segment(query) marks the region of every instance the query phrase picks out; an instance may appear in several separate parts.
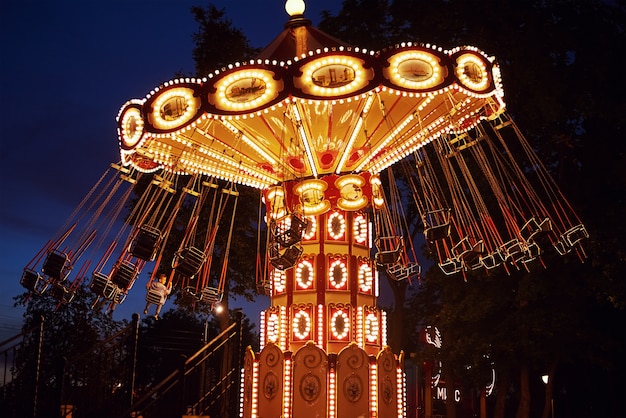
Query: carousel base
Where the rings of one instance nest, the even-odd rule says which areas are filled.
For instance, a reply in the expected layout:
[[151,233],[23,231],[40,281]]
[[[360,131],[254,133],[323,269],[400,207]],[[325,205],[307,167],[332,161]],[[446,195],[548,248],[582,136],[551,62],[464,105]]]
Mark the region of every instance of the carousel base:
[[312,342],[308,342],[294,352],[282,351],[277,345],[269,343],[256,355],[249,346],[245,354],[241,391],[241,417],[247,418],[302,417],[306,416],[336,418],[389,417],[406,417],[406,379],[403,369],[404,355],[395,356],[389,347],[385,347],[375,355],[369,355],[355,343],[350,343],[337,354],[328,354]]

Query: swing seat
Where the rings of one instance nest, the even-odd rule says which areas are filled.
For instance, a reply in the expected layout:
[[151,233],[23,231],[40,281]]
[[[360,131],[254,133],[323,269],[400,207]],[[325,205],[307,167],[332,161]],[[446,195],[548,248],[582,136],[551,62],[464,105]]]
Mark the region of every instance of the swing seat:
[[539,257],[542,253],[542,251],[538,244],[534,242],[531,242],[527,247],[525,252],[525,256],[521,261],[526,264],[531,262]]
[[202,288],[200,296],[200,301],[208,304],[212,304],[220,302],[223,294],[219,292],[219,289],[214,287],[207,287]]
[[[379,265],[390,265],[398,263],[403,253],[403,242],[402,237],[382,237],[377,239],[375,244],[378,249],[378,251],[375,256],[376,263]],[[381,242],[386,244],[381,246]]]
[[180,290],[180,296],[181,300],[187,303],[194,303],[199,301],[199,297],[196,292],[196,288],[192,286],[188,286]]
[[284,270],[288,269],[292,267],[296,264],[300,257],[303,251],[302,247],[296,246],[292,246],[282,251],[275,247],[272,247],[270,253],[270,263],[276,268],[280,270]]
[[428,242],[432,242],[443,239],[449,236],[451,231],[450,214],[450,209],[441,209],[427,212],[422,218],[424,226],[424,234]]
[[161,232],[156,228],[146,225],[142,225],[130,246],[129,251],[133,256],[146,261],[153,261],[162,238]]
[[71,291],[65,287],[62,283],[54,283],[51,287],[49,292],[52,297],[62,303],[69,303],[74,299],[75,292]]
[[112,300],[113,303],[117,304],[121,304],[125,299],[127,295],[128,294],[122,291],[120,289],[114,296]]
[[69,261],[67,254],[56,250],[51,250],[44,261],[43,265],[42,270],[44,274],[59,281],[63,281],[69,272],[67,268]]
[[33,292],[37,294],[42,294],[45,290],[47,286],[47,283],[39,273],[31,269],[24,269],[20,282],[21,285],[28,290]]
[[533,217],[524,224],[520,230],[520,234],[523,239],[528,242],[540,242],[548,233],[552,231],[552,223],[550,218],[544,218],[541,222],[537,222],[536,218]]
[[412,263],[402,264],[398,263],[387,267],[386,270],[389,276],[393,279],[397,281],[405,280],[410,278],[419,276],[421,272],[421,266],[417,263]]
[[179,253],[177,253],[173,267],[176,271],[186,277],[191,278],[197,274],[206,259],[205,253],[201,250],[193,246],[185,248]]
[[94,272],[92,277],[92,281],[90,285],[90,288],[93,293],[106,299],[113,301],[115,298],[117,293],[119,293],[119,288],[110,280],[109,280],[108,276],[100,272]]
[[256,290],[257,288],[257,294],[271,296],[272,286],[270,281],[265,281],[261,283],[257,283]]
[[522,260],[526,255],[525,253],[527,245],[518,239],[513,239],[504,244],[501,248],[505,261],[516,263]]
[[499,248],[493,252],[480,257],[480,259],[482,266],[489,270],[499,266],[504,260],[502,253]]
[[566,231],[563,235],[567,243],[571,247],[573,247],[579,243],[584,239],[589,238],[589,235],[584,225],[580,224],[573,227]]
[[569,253],[572,249],[572,248],[567,242],[566,240],[562,235],[559,240],[553,243],[553,246],[555,249],[559,254],[559,255],[563,256]]
[[465,237],[455,245],[451,250],[455,258],[462,260],[464,264],[469,266],[475,264],[476,260],[479,260],[480,256],[484,255],[485,251],[485,246],[483,240],[476,241],[472,238],[468,237]]
[[447,275],[452,275],[457,273],[461,271],[463,267],[463,264],[461,260],[456,258],[450,258],[438,264],[443,273]]
[[297,214],[290,214],[276,221],[274,228],[274,239],[284,248],[290,247],[300,242],[307,228],[308,221]]
[[127,261],[123,261],[123,262],[119,264],[112,274],[111,281],[120,288],[124,290],[130,288],[139,273],[135,271],[135,265]]
[[164,302],[161,294],[153,289],[149,289],[146,295],[146,302],[153,304],[158,305]]

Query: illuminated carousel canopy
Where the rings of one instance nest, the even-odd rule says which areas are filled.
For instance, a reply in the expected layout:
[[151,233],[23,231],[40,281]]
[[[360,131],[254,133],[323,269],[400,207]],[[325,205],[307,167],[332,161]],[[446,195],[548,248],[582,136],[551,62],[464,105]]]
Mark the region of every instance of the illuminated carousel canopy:
[[310,22],[297,13],[291,17],[284,30],[256,59],[231,65],[201,78],[182,78],[169,81],[153,89],[145,98],[130,100],[118,112],[118,132],[122,161],[142,171],[166,170],[182,174],[200,173],[262,189],[285,181],[318,177],[328,174],[363,172],[378,173],[444,133],[460,133],[471,129],[483,119],[495,117],[505,110],[499,68],[494,59],[474,47],[460,47],[447,50],[428,44],[402,43],[378,52],[347,45],[310,26]]

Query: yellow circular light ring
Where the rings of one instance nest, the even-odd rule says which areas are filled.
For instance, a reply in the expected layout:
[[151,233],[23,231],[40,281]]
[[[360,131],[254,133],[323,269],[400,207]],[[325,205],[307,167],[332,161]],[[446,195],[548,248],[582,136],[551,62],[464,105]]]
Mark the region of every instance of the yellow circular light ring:
[[130,105],[122,112],[119,124],[120,136],[120,141],[121,147],[125,150],[129,150],[133,149],[138,145],[142,138],[144,133],[144,125],[143,116],[141,110],[137,107]]
[[168,132],[180,129],[199,116],[199,111],[201,107],[201,100],[192,88],[179,86],[159,91],[153,97],[149,104],[150,110],[148,118],[154,128],[161,131]]
[[217,92],[209,97],[216,108],[221,110],[238,112],[260,108],[269,103],[277,97],[280,89],[278,82],[274,80],[275,76],[274,72],[267,70],[255,68],[243,69],[231,73],[215,82],[214,87]]
[[359,266],[358,271],[358,280],[360,291],[368,293],[372,290],[373,280],[373,272],[371,267],[368,263],[364,263]]
[[367,243],[368,233],[368,227],[367,220],[365,214],[360,213],[355,215],[353,221],[353,232],[354,240],[357,244],[364,245]]
[[[339,259],[333,261],[330,265],[328,271],[328,280],[331,287],[335,289],[345,289],[347,282],[348,277],[346,264],[343,260]],[[335,280],[335,270],[339,268],[340,276],[338,281]]]
[[[312,288],[315,278],[313,266],[311,262],[305,259],[301,259],[298,264],[295,271],[295,276],[296,282],[298,289],[306,290]],[[304,274],[307,269],[309,273],[305,276]]]
[[330,321],[331,329],[331,334],[334,339],[341,340],[346,339],[349,334],[350,327],[350,323],[348,314],[341,309],[339,309],[333,313]]
[[299,310],[295,315],[294,318],[293,333],[296,338],[300,340],[303,340],[309,337],[311,329],[311,319],[309,313],[303,310]]
[[373,313],[369,313],[365,319],[365,337],[368,343],[374,343],[378,340],[379,328],[379,323],[377,315]]
[[294,84],[301,89],[304,94],[322,97],[337,97],[353,93],[361,89],[365,88],[373,77],[374,73],[372,69],[366,69],[363,60],[349,55],[328,55],[313,59],[300,67],[302,76],[294,78]]
[[339,240],[345,238],[346,228],[346,222],[345,218],[343,214],[339,212],[334,212],[328,217],[327,226],[327,230],[330,237],[335,240]]
[[307,241],[312,239],[315,237],[317,229],[317,218],[314,216],[306,216],[307,222],[307,228],[304,234],[303,235],[303,240]]
[[469,53],[464,53],[457,57],[456,62],[456,75],[460,83],[471,90],[479,92],[487,90],[491,84],[491,79],[487,70],[487,67],[483,59],[482,59],[477,55]]
[[279,316],[275,313],[271,313],[268,317],[266,321],[266,330],[267,340],[276,343],[278,340],[280,328],[279,325]]
[[447,71],[440,63],[440,58],[429,52],[418,50],[407,50],[393,55],[388,59],[389,63],[389,67],[386,71],[386,75],[392,83],[402,88],[412,90],[422,90],[431,89],[439,85],[444,81]]
[[270,278],[273,283],[274,292],[281,293],[285,292],[286,288],[286,271],[278,269],[273,269],[270,273]]

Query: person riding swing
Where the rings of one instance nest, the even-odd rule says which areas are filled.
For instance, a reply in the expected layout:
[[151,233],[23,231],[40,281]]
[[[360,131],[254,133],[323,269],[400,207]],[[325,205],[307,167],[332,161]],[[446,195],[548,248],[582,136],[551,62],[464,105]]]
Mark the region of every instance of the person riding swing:
[[148,311],[151,304],[156,305],[156,312],[154,316],[155,319],[158,319],[162,307],[165,302],[167,297],[171,292],[172,287],[172,283],[170,280],[166,285],[167,279],[166,275],[163,273],[159,275],[159,279],[151,282],[147,286],[146,302],[147,302],[144,310],[144,314],[148,314]]

